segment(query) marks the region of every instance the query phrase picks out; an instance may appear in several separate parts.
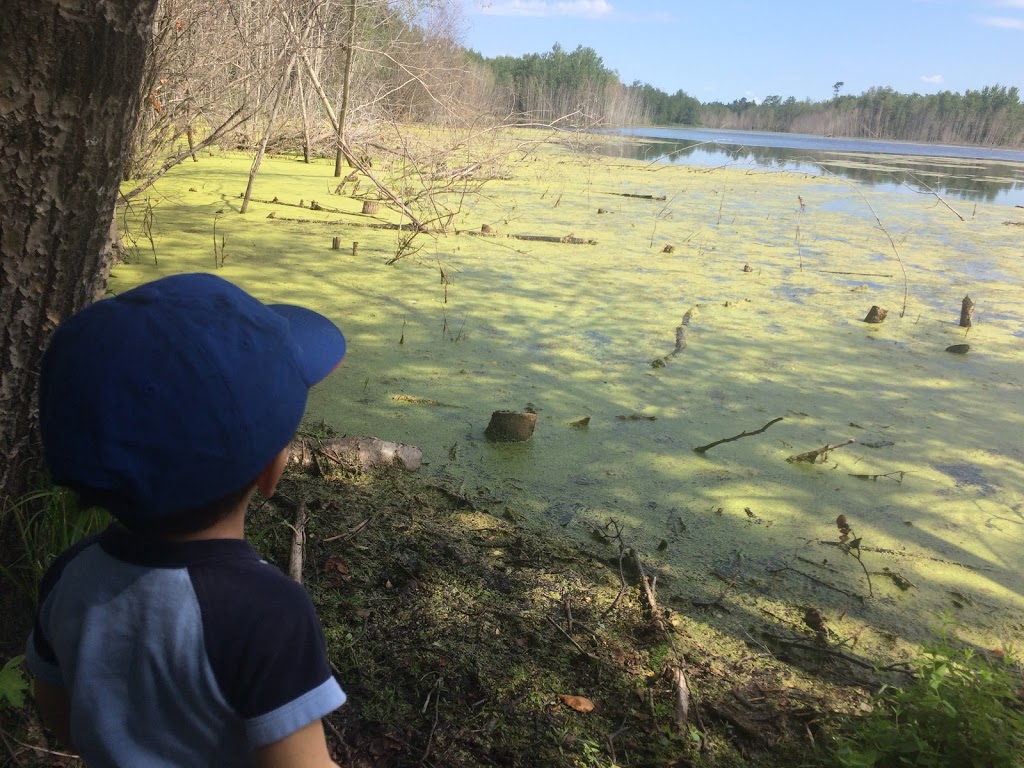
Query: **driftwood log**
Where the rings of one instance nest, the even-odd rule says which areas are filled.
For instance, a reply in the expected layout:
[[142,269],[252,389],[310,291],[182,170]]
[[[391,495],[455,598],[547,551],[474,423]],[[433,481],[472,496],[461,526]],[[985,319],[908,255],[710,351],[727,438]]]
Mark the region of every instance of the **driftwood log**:
[[408,471],[418,471],[422,463],[422,451],[416,447],[374,438],[343,437],[317,441],[302,439],[293,441],[290,446],[289,462],[305,468],[316,466],[318,456],[323,457],[328,461],[349,468],[370,471],[378,468],[396,466]]
[[963,298],[959,324],[960,327],[968,328],[972,328],[972,318],[975,306],[975,302],[968,295]]
[[532,436],[536,424],[537,414],[532,412],[520,412],[501,410],[493,412],[488,426],[485,430],[485,435],[491,442],[521,442],[529,440]]

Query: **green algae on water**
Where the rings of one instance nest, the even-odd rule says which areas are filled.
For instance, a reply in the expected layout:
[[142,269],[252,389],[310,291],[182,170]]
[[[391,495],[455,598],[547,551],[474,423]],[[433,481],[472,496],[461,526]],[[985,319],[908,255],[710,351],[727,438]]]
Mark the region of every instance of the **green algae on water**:
[[[333,194],[332,162],[266,158],[248,214],[237,213],[251,158],[221,154],[175,168],[149,191],[153,240],[116,269],[110,286],[116,291],[167,273],[215,269],[214,242],[223,252],[221,274],[265,300],[304,303],[338,320],[351,344],[343,366],[311,394],[308,415],[350,435],[371,435],[422,447],[428,472],[439,482],[485,489],[490,498],[582,543],[613,520],[658,574],[661,594],[700,602],[723,593],[722,564],[740,563],[718,622],[742,622],[748,614],[784,615],[813,604],[865,648],[884,648],[893,634],[917,643],[943,611],[962,621],[964,638],[989,647],[1012,641],[1024,622],[1024,581],[1016,564],[1024,535],[1024,387],[1022,275],[1019,210],[989,203],[942,205],[932,196],[894,194],[806,173],[666,166],[590,156],[552,145],[511,164],[477,194],[449,201],[455,229],[490,235],[419,236],[420,251],[390,265],[404,231],[366,226],[398,215],[362,216],[360,200]],[[522,445],[491,445],[482,436],[492,411],[530,408],[539,414],[534,438]],[[836,520],[842,514],[857,532],[863,566],[841,548]],[[821,464],[793,465],[787,456],[851,439]],[[780,416],[770,430],[696,454],[692,448],[757,428]],[[694,307],[683,350],[656,369],[650,363],[673,352],[683,315]],[[968,293],[978,304],[970,331],[958,327],[960,302]],[[890,311],[878,326],[861,322],[873,304]],[[595,240],[595,245],[512,238],[505,235]],[[966,341],[971,352],[950,356],[945,347]],[[138,228],[139,201],[121,224]],[[589,416],[585,430],[569,426]]]

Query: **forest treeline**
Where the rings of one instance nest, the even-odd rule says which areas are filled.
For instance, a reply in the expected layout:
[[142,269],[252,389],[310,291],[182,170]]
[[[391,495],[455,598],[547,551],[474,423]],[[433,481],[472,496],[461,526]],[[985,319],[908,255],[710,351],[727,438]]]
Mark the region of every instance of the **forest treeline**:
[[997,85],[966,93],[902,94],[881,86],[859,95],[840,95],[837,82],[832,99],[816,102],[772,95],[762,101],[702,102],[680,89],[671,94],[639,81],[624,85],[593,48],[580,46],[569,52],[556,43],[548,52],[486,58],[461,46],[461,2],[452,0],[161,0],[143,85],[143,111],[135,135],[128,177],[151,179],[211,143],[249,149],[262,145],[335,155],[340,168],[343,146],[363,144],[383,127],[421,122],[441,127],[513,124],[555,124],[579,128],[639,125],[682,125],[1010,147],[1024,147],[1024,109],[1017,89]]
[[864,138],[1013,147],[1024,147],[1024,108],[1017,88],[997,85],[959,93],[948,91],[928,95],[899,93],[889,87],[874,87],[858,96],[838,94],[842,83],[834,84],[834,98],[823,101],[802,100],[772,95],[759,102],[742,98],[729,103],[715,102],[703,103],[679,89],[672,95],[639,80],[624,86],[593,49],[581,46],[569,53],[556,44],[549,53],[485,58],[472,51],[467,54],[473,62],[488,68],[494,80],[493,90],[503,108],[531,119],[552,119],[566,115],[578,115],[606,125],[672,125],[833,135]]

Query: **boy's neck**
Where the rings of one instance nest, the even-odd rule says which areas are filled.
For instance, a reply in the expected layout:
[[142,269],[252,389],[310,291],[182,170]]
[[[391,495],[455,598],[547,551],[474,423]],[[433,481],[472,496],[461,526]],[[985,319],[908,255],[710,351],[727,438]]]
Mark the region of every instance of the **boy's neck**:
[[245,539],[244,528],[245,516],[248,504],[248,497],[245,502],[228,515],[209,527],[187,534],[170,535],[163,537],[170,541],[181,542],[220,539]]

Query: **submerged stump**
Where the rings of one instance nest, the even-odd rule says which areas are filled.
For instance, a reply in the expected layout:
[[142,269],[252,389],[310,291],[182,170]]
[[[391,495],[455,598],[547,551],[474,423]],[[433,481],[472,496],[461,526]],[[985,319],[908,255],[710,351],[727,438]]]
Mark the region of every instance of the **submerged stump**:
[[972,327],[972,318],[975,306],[975,302],[968,295],[963,298],[959,326],[961,327],[968,328]]
[[493,442],[521,442],[529,440],[532,436],[536,424],[537,414],[533,412],[520,412],[501,410],[492,413],[490,422],[485,431],[486,438]]
[[878,324],[883,322],[887,315],[888,310],[887,310],[876,305],[872,306],[864,320],[867,323]]

